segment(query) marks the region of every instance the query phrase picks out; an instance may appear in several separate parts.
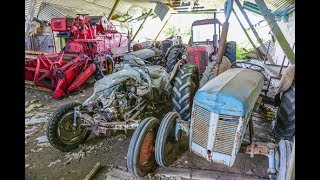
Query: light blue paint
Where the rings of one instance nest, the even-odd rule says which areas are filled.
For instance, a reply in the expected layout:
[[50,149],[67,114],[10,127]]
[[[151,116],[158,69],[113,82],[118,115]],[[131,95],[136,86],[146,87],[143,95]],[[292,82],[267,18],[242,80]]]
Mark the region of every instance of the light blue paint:
[[217,114],[223,114],[237,116],[241,117],[246,115],[248,109],[250,109],[255,102],[256,95],[259,94],[263,86],[264,80],[264,76],[260,73],[252,70],[240,68],[234,68],[226,71],[210,81],[200,89],[197,92],[194,99],[194,103],[198,104],[202,107],[208,110]]

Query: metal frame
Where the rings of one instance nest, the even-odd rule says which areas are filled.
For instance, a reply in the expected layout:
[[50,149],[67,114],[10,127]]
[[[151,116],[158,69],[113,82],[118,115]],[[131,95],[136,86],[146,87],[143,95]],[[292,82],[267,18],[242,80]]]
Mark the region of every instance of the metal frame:
[[[268,9],[264,1],[262,0],[254,0],[256,4],[260,10],[263,16],[267,22],[270,28],[278,42],[281,48],[286,55],[291,64],[295,64],[295,55],[289,44],[281,30],[277,23],[275,19],[275,17]],[[235,0],[236,2],[239,0]]]
[[275,64],[272,58],[269,53],[268,53],[266,48],[257,32],[253,26],[245,11],[244,12],[244,8],[241,5],[239,1],[240,0],[235,0],[236,3],[239,9],[245,18],[250,27],[252,31],[259,43],[263,51],[266,55],[268,60],[273,64]]
[[153,10],[154,9],[150,9],[143,21],[140,25],[138,29],[135,33],[131,40],[132,41],[133,41],[139,32],[142,28],[142,27],[146,20],[149,16]]

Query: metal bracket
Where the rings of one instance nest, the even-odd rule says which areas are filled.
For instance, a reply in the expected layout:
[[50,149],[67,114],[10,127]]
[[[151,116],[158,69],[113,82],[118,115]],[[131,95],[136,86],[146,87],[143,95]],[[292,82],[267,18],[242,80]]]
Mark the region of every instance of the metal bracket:
[[177,119],[177,121],[175,131],[175,137],[177,142],[179,139],[179,131],[181,130],[185,132],[186,132],[187,136],[189,136],[189,134],[190,126],[188,121],[180,120],[182,119]]

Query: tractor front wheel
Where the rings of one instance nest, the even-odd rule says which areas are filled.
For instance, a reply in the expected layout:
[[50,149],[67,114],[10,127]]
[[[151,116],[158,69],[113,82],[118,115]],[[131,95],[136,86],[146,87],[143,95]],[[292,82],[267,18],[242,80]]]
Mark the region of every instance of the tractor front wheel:
[[136,130],[135,130],[130,142],[128,151],[127,156],[127,164],[128,172],[138,177],[142,177],[153,171],[156,168],[157,164],[155,160],[155,156],[154,152],[155,142],[156,137],[160,123],[158,119],[154,117],[150,117],[145,119],[141,122]]
[[77,122],[77,126],[73,128],[74,114],[74,108],[81,105],[80,103],[76,102],[72,102],[61,107],[53,113],[53,115],[49,120],[47,128],[47,137],[51,145],[56,148],[60,150],[65,152],[68,151],[78,148],[79,145],[85,142],[91,133],[92,132],[86,129],[86,128],[81,126],[81,121],[78,117]]
[[156,161],[159,166],[168,166],[172,164],[175,160],[177,157],[179,150],[179,139],[177,142],[175,136],[175,131],[177,123],[177,119],[180,118],[178,113],[173,111],[174,112],[169,112],[166,114],[161,122],[158,133],[157,133],[155,149],[155,155]]

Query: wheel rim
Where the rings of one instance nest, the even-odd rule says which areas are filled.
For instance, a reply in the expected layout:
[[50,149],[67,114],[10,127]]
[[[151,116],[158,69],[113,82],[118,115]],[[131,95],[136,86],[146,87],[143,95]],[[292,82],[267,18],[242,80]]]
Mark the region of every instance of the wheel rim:
[[84,137],[86,134],[87,130],[84,128],[80,126],[81,122],[81,121],[78,117],[77,121],[77,125],[76,129],[73,129],[73,122],[74,112],[72,111],[67,113],[61,118],[61,119],[58,124],[58,136],[61,141],[65,144],[75,144],[81,141],[82,137]]
[[154,152],[155,146],[154,142],[155,138],[155,133],[154,129],[151,129],[146,135],[143,141],[140,152],[139,165],[142,169],[146,169],[150,168],[150,165],[152,165],[154,160]]

